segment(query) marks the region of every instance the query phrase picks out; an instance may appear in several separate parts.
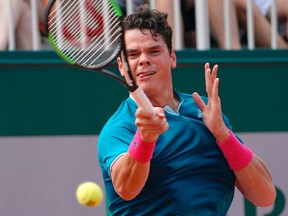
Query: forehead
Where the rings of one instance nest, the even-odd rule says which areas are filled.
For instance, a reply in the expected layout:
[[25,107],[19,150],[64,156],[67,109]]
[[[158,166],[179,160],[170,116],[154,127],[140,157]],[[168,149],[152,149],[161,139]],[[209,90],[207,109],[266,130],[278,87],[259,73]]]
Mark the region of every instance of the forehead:
[[165,43],[161,35],[154,37],[152,35],[149,29],[145,29],[141,31],[140,29],[131,29],[125,31],[125,40],[126,46],[131,45],[139,45],[137,46],[146,45],[154,45],[158,44],[158,45],[162,44],[166,44]]

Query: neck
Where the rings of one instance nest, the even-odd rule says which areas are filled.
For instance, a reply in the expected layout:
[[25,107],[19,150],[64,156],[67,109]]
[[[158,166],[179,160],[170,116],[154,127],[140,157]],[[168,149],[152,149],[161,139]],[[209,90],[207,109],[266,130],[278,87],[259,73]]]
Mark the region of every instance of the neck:
[[179,99],[177,95],[175,93],[173,99],[173,100],[170,106],[175,112],[178,112],[179,103]]
[[174,94],[174,92],[171,88],[171,91],[164,91],[160,93],[162,94],[157,93],[157,95],[147,95],[149,99],[153,105],[153,106],[158,107],[164,107],[167,105],[171,108],[176,112],[178,111],[178,108],[180,100],[177,94]]

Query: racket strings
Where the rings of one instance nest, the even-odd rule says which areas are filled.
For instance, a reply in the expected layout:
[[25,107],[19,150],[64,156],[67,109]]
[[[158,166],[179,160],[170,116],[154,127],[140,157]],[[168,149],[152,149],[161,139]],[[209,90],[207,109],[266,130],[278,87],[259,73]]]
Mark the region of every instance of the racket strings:
[[83,65],[93,67],[98,67],[99,64],[103,64],[103,61],[116,56],[111,56],[116,52],[120,45],[121,29],[119,17],[115,15],[114,11],[109,2],[105,3],[100,1],[87,1],[91,4],[84,4],[85,0],[75,1],[69,1],[58,1],[54,8],[52,8],[49,17],[49,31],[53,39],[53,42],[60,51],[74,61]]
[[[48,21],[50,28],[50,32],[54,32],[58,30],[63,24],[63,23],[66,24],[70,25],[70,23],[74,23],[75,24],[76,15],[78,14],[79,0],[73,0],[67,1],[63,0],[65,1],[55,1],[54,6],[51,11],[49,17],[49,21]],[[77,25],[73,25],[71,31],[72,33],[77,27]],[[68,6],[68,7],[65,6],[69,5]]]
[[[61,17],[63,19],[67,19],[67,16],[72,15],[74,14],[72,13],[65,13],[65,11],[70,10],[74,10],[77,5],[78,4],[67,4],[70,2],[68,1],[55,1],[55,2],[52,8],[51,9],[49,16],[48,24],[51,25],[51,23],[56,22],[57,22],[57,17],[59,17],[61,13],[62,14]],[[54,24],[51,29],[50,27],[50,31],[54,31],[56,26]],[[67,6],[68,5],[68,8],[66,8]],[[70,18],[69,16],[68,18]]]
[[[94,57],[94,61],[93,59],[92,64],[99,61],[102,62],[103,60],[103,56],[106,54],[107,50],[111,49],[112,47],[106,45],[113,44],[119,41],[119,38],[116,36],[120,33],[117,33],[122,29],[120,28],[114,29],[110,28],[109,32],[108,32],[110,36],[109,40],[102,39],[98,42],[95,40],[92,45],[93,47],[97,48],[95,51],[92,48],[88,53],[84,53],[77,59],[82,58],[86,59],[89,54],[90,56],[83,64],[88,64],[92,59]],[[94,54],[95,55],[90,55],[92,53],[94,52]],[[112,41],[110,40],[111,38],[112,40]],[[84,56],[82,55],[85,54]],[[104,50],[103,48],[104,46]]]
[[[106,27],[107,30],[104,34],[111,36],[108,39],[104,37],[100,38],[100,40],[95,40],[91,43],[91,47],[93,47],[93,49],[88,49],[89,51],[87,52],[79,53],[75,55],[76,61],[80,60],[81,59],[86,59],[86,61],[82,63],[86,65],[86,64],[91,61],[92,57],[95,57],[93,61],[97,62],[99,57],[103,56],[107,51],[107,50],[112,48],[111,47],[106,45],[114,44],[118,39],[117,35],[118,35],[121,28],[117,27],[118,22],[117,24],[118,19],[115,18],[111,12],[107,18],[109,20],[111,20]],[[103,59],[98,60],[103,62]],[[112,41],[110,40],[113,39]]]
[[[60,7],[60,10],[58,10],[58,14],[63,14],[65,15],[60,18],[64,21],[60,22],[58,22],[58,25],[53,25],[53,28],[51,28],[52,33],[55,29],[59,29],[59,28],[62,24],[63,23],[68,24],[69,28],[70,27],[72,22],[72,28],[70,28],[70,32],[77,36],[78,36],[78,40],[82,38],[84,39],[86,35],[84,34],[83,33],[81,38],[79,38],[79,34],[81,36],[79,29],[79,26],[75,25],[75,21],[74,23],[75,17],[75,13],[71,12],[72,9],[75,9],[73,8],[68,8],[69,12],[69,13],[68,13],[62,10],[65,6]],[[85,15],[83,10],[86,8],[83,9],[83,4],[82,4],[80,12],[81,17],[81,21],[85,19],[86,23],[84,24],[89,25],[92,23],[92,19],[87,19],[87,18],[89,14],[87,12],[86,14],[88,15],[84,16],[83,17],[83,13]],[[60,38],[61,40],[61,36],[57,39],[56,38],[55,42],[60,44],[65,49],[66,47],[61,44],[58,40]],[[53,21],[56,16],[55,16],[49,21]],[[71,19],[71,15],[74,15],[74,19]],[[70,13],[70,16],[64,16],[68,14],[69,14]],[[74,6],[76,5],[78,4],[74,4]],[[81,26],[83,26],[82,24]],[[82,28],[81,30],[83,30]],[[68,42],[67,44],[69,44]],[[55,14],[55,11],[54,12]],[[79,31],[76,31],[77,30]],[[63,41],[64,43],[64,40]],[[81,43],[81,40],[80,41]]]
[[104,36],[96,38],[101,40],[94,40],[91,45],[92,49],[87,49],[90,51],[87,53],[82,53],[82,55],[78,56],[77,60],[84,59],[86,59],[86,61],[82,63],[86,65],[89,64],[95,65],[99,62],[103,63],[102,62],[111,55],[110,52],[115,50],[115,43],[118,44],[119,40],[119,33],[121,32],[121,28],[119,26],[119,21],[117,17],[113,16],[115,14],[111,12],[107,18],[106,16],[106,20],[110,20],[105,28],[105,29],[109,30],[104,32]]
[[[69,1],[64,1],[64,4],[58,3],[57,11],[55,10],[51,12],[52,15],[49,24],[50,22],[51,27],[52,27],[50,31],[53,32],[58,31],[59,35],[61,35],[61,29],[64,23],[65,25],[70,27],[69,31],[74,35],[77,40],[81,43],[79,36],[83,35],[82,36],[82,40],[86,38],[85,37],[83,33],[81,35],[81,31],[79,31],[79,27],[75,21],[77,18],[78,11],[80,12],[80,16],[83,12],[83,1],[80,2],[80,7],[82,7],[82,10],[78,10],[78,6],[77,8],[79,2],[74,0],[75,2],[76,3]],[[65,49],[67,49],[68,48],[64,46],[66,45],[71,45],[71,43],[67,43],[70,41],[65,40],[61,37],[59,37],[54,41],[64,48]],[[80,20],[87,19],[82,15]],[[89,25],[92,21],[91,19],[88,23],[86,20],[86,24]],[[65,8],[67,4],[67,2],[70,2],[68,8]],[[56,22],[56,25],[52,25],[55,23],[51,23],[52,22]],[[70,5],[74,5],[71,8]],[[62,20],[60,21],[56,21],[60,19]],[[85,33],[85,28],[84,31]]]

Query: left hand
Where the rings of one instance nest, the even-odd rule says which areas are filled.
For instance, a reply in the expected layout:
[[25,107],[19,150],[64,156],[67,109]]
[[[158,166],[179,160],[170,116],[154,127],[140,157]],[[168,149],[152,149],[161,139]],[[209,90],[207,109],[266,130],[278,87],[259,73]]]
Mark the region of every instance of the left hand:
[[202,112],[203,120],[206,126],[218,141],[222,141],[226,140],[229,136],[229,132],[227,127],[224,122],[222,115],[221,102],[219,95],[218,96],[219,79],[217,76],[218,69],[218,65],[214,66],[211,73],[210,63],[206,63],[205,66],[205,78],[206,90],[208,98],[208,101],[207,106],[204,102],[198,93],[196,92],[193,93],[192,96],[197,105],[201,111]]

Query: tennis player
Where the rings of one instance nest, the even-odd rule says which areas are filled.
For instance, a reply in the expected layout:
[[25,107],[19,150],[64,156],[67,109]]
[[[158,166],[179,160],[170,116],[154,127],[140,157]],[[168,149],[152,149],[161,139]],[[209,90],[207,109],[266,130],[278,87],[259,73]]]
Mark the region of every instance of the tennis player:
[[[257,206],[268,206],[273,204],[276,194],[269,172],[263,161],[248,148],[234,133],[228,119],[222,112],[218,93],[219,79],[217,75],[218,65],[211,68],[207,62],[204,68],[205,74],[207,97],[200,97],[198,93],[189,94],[183,93],[173,87],[172,81],[171,70],[176,67],[176,56],[172,44],[172,29],[167,23],[167,14],[149,9],[148,5],[142,5],[135,13],[130,15],[123,20],[128,60],[137,84],[144,90],[154,107],[156,115],[151,115],[144,110],[138,107],[131,96],[126,99],[105,125],[100,134],[98,142],[98,156],[103,175],[111,214],[122,216],[156,215],[163,216],[173,215],[186,216],[225,216],[228,211],[234,196],[235,185],[245,197]],[[121,75],[126,76],[123,61],[118,57],[118,65]]]

